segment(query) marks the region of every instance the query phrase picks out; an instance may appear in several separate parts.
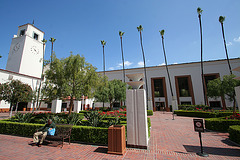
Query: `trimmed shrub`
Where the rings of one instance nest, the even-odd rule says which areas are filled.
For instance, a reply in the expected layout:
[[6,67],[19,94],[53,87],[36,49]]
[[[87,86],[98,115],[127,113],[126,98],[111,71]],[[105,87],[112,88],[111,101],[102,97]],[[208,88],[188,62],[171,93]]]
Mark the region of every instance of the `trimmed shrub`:
[[206,129],[217,131],[220,131],[227,132],[229,128],[229,126],[236,125],[240,125],[240,120],[229,119],[221,118],[208,118],[210,119],[205,119],[205,125]]
[[180,110],[176,110],[175,109],[174,114],[177,114],[177,116],[185,116],[192,117],[207,118],[215,118],[216,116],[216,114],[212,112],[196,111],[192,111]]
[[89,143],[104,144],[108,144],[108,128],[93,127],[89,126],[73,126],[71,134],[71,140],[76,141],[84,142]]
[[230,126],[228,132],[229,132],[229,136],[230,140],[231,140],[239,144],[240,144],[240,125],[232,125],[234,126]]
[[[84,142],[88,143],[107,144],[108,136],[108,128],[93,127],[87,126],[73,126],[71,134],[71,140],[76,141]],[[14,122],[4,121],[0,120],[0,133],[3,134],[7,134],[24,136],[30,137],[28,136],[31,136],[31,138],[36,131],[36,130],[45,125],[41,124],[39,124],[23,123]],[[59,127],[68,127],[66,126],[56,126]]]
[[147,110],[147,116],[152,116],[153,115],[153,111],[151,110]]
[[148,139],[150,136],[151,121],[150,118],[147,118],[148,130]]

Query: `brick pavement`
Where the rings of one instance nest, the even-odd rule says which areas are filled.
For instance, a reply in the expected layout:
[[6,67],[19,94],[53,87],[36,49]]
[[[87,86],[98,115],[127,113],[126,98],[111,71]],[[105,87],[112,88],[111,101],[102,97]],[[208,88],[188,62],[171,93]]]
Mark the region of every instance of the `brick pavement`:
[[209,154],[209,158],[200,157],[195,154],[200,151],[198,133],[193,130],[193,118],[185,117],[176,117],[173,121],[171,113],[155,112],[151,119],[152,123],[151,136],[148,150],[145,150],[128,148],[126,154],[123,156],[107,154],[107,146],[88,145],[77,143],[72,143],[68,146],[67,142],[62,149],[59,147],[43,146],[40,148],[28,145],[28,142],[32,140],[30,138],[0,134],[0,160],[19,159],[25,159],[29,160],[34,159],[46,159],[63,160],[67,159],[71,160],[78,159],[100,159],[104,160],[117,159],[136,159],[140,160],[144,159],[148,160],[157,159],[193,160],[198,159],[215,159],[219,160],[224,159],[240,159],[240,146],[235,144],[228,140],[228,133],[206,132],[202,134],[204,151]]

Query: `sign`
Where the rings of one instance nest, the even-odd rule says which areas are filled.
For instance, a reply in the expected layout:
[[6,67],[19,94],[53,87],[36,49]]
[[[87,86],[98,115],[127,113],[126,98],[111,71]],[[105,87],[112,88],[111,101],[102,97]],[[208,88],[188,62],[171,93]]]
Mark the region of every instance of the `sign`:
[[194,128],[196,132],[204,132],[204,128],[203,119],[193,119],[194,124]]

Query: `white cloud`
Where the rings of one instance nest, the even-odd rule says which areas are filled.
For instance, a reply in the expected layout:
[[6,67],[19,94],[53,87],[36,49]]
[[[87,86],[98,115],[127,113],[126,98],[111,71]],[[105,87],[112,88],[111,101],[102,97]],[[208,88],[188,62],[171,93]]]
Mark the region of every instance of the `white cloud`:
[[114,67],[109,67],[109,70],[114,70]]
[[164,63],[160,64],[157,66],[167,65]]
[[142,61],[138,62],[137,68],[138,67],[143,67],[144,66],[144,62]]
[[235,43],[236,42],[240,42],[240,35],[238,38],[234,38]]
[[176,62],[174,63],[172,64],[179,64]]
[[[126,61],[125,60],[124,65],[127,67],[133,64],[132,62]],[[118,67],[123,66],[123,65],[124,64],[120,63],[119,62]]]
[[232,45],[232,42],[229,42],[225,45],[230,46]]

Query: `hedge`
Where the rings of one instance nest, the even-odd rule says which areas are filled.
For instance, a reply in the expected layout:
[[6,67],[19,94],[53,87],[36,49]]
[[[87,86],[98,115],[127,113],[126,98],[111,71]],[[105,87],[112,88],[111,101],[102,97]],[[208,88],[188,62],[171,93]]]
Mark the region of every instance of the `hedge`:
[[205,125],[206,129],[217,131],[220,131],[227,132],[229,128],[229,126],[236,125],[240,125],[240,120],[229,119],[221,118],[208,118],[210,119],[205,119]]
[[[108,128],[104,128],[87,126],[73,126],[71,134],[71,140],[76,141],[84,142],[88,143],[107,144],[108,134]],[[0,133],[3,134],[7,134],[24,136],[30,137],[28,136],[31,136],[31,138],[36,131],[36,130],[45,125],[41,124],[39,124],[23,123],[14,122],[4,121],[0,120]]]
[[228,116],[233,115],[233,112],[213,112],[201,111],[197,111],[181,110],[176,110],[175,109],[174,114],[177,114],[177,116],[187,116],[192,117],[207,118],[225,117]]
[[234,126],[230,126],[228,132],[229,132],[229,136],[230,140],[231,140],[239,144],[240,144],[240,125],[232,125]]
[[[147,110],[147,116],[152,116],[153,115],[153,111],[151,110]],[[79,113],[84,113],[82,114],[87,113],[91,112],[92,111],[85,110],[81,110],[83,111],[79,111]],[[125,111],[120,111],[119,113],[124,114],[128,113]],[[99,110],[99,112],[103,112],[101,111]]]
[[185,116],[192,117],[207,118],[212,118],[216,117],[216,114],[211,112],[197,111],[192,111],[180,110],[176,110],[175,109],[174,114],[177,114],[177,116]]
[[153,114],[153,110],[147,110],[147,116],[152,116]]

